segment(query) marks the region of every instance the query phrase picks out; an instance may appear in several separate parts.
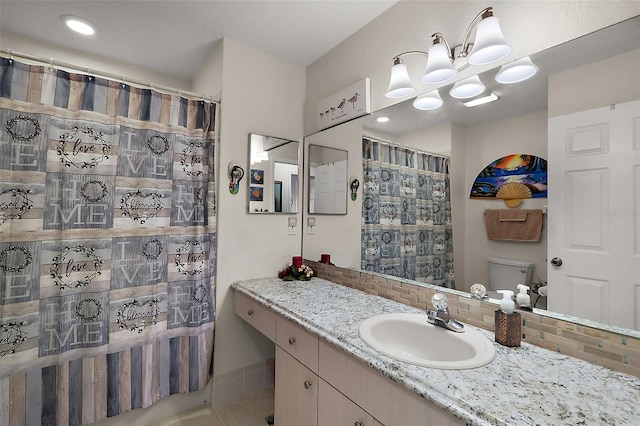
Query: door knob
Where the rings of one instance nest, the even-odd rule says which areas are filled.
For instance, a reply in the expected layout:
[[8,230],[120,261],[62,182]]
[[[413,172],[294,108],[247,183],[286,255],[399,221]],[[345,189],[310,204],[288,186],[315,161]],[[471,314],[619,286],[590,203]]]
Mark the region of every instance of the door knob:
[[552,266],[557,267],[558,267],[562,266],[563,262],[561,258],[557,257],[553,257],[550,262]]
[[312,382],[307,380],[308,381],[304,381],[304,385],[305,389],[309,389],[312,385]]
[[289,344],[292,345],[296,342],[296,341],[295,337],[290,337],[288,340]]

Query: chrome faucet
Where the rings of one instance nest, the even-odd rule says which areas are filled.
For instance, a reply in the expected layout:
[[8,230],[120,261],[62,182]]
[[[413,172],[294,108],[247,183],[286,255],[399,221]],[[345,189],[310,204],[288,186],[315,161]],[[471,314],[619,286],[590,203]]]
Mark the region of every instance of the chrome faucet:
[[432,297],[431,302],[435,309],[431,310],[427,309],[427,321],[432,324],[456,332],[464,332],[464,325],[458,321],[450,317],[448,307],[448,303],[445,295],[441,293],[437,293]]

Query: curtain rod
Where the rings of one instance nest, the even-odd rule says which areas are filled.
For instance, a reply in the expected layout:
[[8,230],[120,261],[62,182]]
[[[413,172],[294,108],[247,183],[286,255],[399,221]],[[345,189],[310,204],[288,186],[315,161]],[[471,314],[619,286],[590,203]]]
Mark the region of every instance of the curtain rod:
[[146,83],[131,79],[127,79],[126,75],[117,75],[112,73],[99,71],[97,72],[93,69],[88,67],[84,68],[73,64],[55,60],[52,58],[47,59],[27,54],[14,51],[11,49],[0,49],[0,56],[12,60],[16,57],[32,62],[43,65],[49,65],[52,69],[55,67],[67,69],[74,72],[79,72],[96,77],[112,80],[120,83],[131,84],[144,88],[149,88],[161,92],[218,103],[220,102],[220,93],[216,96],[208,96],[161,85],[156,85],[152,83]]
[[371,139],[378,142],[381,142],[393,145],[397,147],[412,150],[421,153],[443,158],[450,159],[450,157],[446,155],[431,152],[404,145],[399,144],[395,142],[378,137],[363,133],[363,137]]

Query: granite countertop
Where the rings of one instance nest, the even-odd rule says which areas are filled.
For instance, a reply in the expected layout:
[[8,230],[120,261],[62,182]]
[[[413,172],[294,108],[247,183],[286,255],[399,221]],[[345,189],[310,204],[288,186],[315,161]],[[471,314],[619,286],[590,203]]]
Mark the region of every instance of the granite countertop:
[[376,314],[402,312],[415,313],[424,312],[416,308],[317,278],[307,281],[283,281],[275,277],[242,281],[232,284],[232,288],[253,298],[262,304],[339,348],[423,397],[473,425],[640,425],[640,380],[632,376],[522,342],[522,347],[510,348],[494,343],[494,333],[476,328],[495,344],[496,359],[486,366],[465,370],[442,370],[416,366],[387,357],[370,348],[358,336],[358,328],[362,321]]

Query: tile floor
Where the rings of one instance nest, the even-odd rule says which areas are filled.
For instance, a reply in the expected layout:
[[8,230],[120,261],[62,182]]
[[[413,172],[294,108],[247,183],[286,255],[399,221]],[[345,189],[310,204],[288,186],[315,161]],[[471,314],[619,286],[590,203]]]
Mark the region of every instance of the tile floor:
[[273,414],[274,400],[274,389],[271,387],[262,390],[254,394],[245,396],[236,402],[215,409],[211,407],[198,408],[176,415],[154,426],[266,426],[265,417]]

